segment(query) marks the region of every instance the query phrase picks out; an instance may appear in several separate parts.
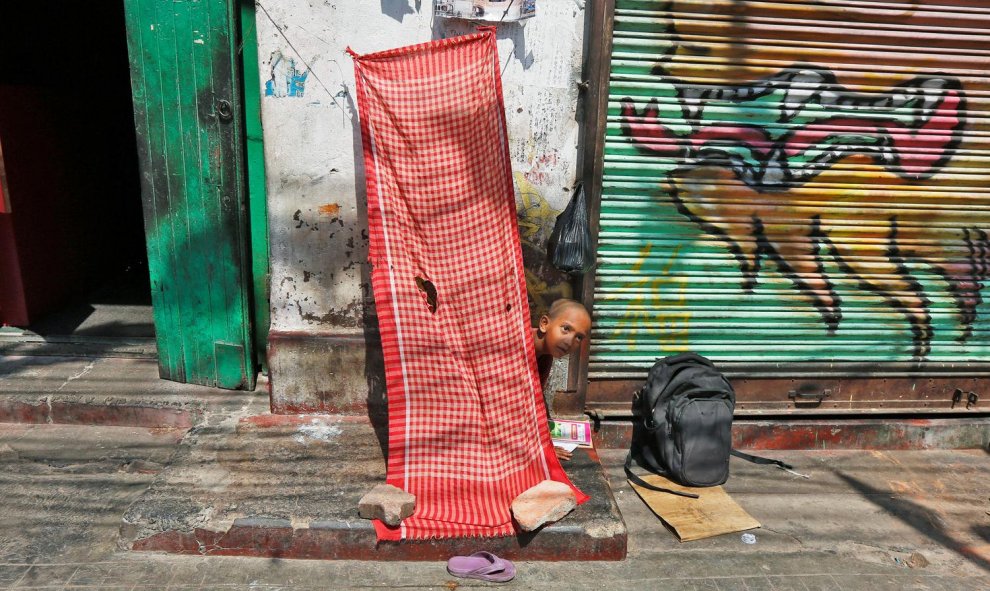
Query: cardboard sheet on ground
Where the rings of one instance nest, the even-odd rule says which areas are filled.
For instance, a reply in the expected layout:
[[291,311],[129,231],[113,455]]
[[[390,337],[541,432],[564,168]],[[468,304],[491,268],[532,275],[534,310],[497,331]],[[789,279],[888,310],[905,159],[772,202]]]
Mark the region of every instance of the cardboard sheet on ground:
[[760,527],[760,523],[751,516],[729,496],[721,486],[699,488],[682,486],[658,475],[648,475],[642,477],[644,481],[658,487],[698,494],[699,498],[695,499],[646,489],[630,481],[630,485],[650,508],[675,534],[681,542],[696,540]]

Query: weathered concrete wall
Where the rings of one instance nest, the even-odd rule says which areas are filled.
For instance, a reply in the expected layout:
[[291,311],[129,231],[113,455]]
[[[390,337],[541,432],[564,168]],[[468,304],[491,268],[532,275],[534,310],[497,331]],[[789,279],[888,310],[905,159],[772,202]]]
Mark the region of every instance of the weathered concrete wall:
[[[344,50],[349,46],[361,54],[471,32],[473,24],[432,18],[430,0],[383,0],[376,2],[259,0],[257,14],[271,239],[271,365],[274,409],[280,411],[355,408],[354,401],[381,398],[368,390],[379,388],[380,356],[364,354],[368,346],[376,347],[375,320],[367,259],[367,225],[360,134],[354,99],[353,63]],[[571,294],[568,281],[545,262],[544,248],[556,215],[564,208],[579,173],[576,168],[578,128],[576,115],[584,23],[583,0],[540,0],[538,16],[525,22],[499,24],[498,38],[513,169],[528,285],[535,314],[545,309],[553,299]]]

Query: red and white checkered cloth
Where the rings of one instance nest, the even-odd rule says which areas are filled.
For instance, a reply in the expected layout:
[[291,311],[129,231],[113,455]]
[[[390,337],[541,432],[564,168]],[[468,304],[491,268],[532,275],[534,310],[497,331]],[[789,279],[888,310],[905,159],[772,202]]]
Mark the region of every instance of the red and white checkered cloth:
[[[372,278],[385,361],[389,417],[387,482],[416,495],[416,512],[395,529],[375,521],[379,540],[511,535],[516,532],[510,513],[510,502],[520,493],[547,478],[570,484],[550,443],[535,359],[516,216],[494,29],[479,33],[360,56],[354,55],[367,184]],[[433,312],[416,278],[433,283],[437,306]],[[581,502],[588,498],[575,489]]]

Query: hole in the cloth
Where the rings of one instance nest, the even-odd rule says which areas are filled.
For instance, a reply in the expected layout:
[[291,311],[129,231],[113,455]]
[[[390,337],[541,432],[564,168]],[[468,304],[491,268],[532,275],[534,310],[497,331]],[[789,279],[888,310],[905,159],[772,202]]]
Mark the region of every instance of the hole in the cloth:
[[438,304],[437,297],[437,291],[435,285],[429,280],[417,276],[415,279],[417,286],[423,293],[425,295],[428,308],[431,313],[436,313]]
[[510,312],[512,308],[512,305],[510,304],[506,304],[505,312]]

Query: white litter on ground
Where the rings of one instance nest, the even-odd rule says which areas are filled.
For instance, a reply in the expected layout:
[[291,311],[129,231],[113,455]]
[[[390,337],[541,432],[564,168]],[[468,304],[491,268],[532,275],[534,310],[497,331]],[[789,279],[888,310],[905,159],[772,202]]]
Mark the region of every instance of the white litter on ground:
[[306,445],[309,440],[316,440],[328,442],[341,434],[342,430],[336,425],[321,423],[319,419],[313,419],[311,424],[300,425],[297,430],[299,433],[292,438],[298,443]]

